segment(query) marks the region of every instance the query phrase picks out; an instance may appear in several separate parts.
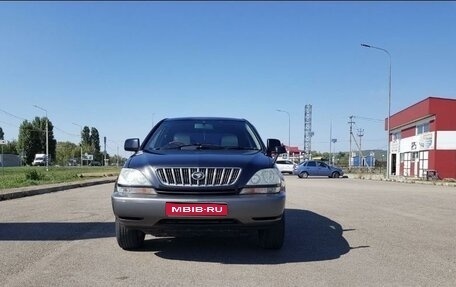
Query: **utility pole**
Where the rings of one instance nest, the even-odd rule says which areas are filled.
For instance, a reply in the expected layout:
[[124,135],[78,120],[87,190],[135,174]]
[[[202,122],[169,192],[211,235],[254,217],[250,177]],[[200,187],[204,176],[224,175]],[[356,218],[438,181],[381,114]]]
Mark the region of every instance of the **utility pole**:
[[332,164],[334,165],[335,164],[335,160],[334,162],[336,152],[335,149],[335,143],[338,141],[336,140],[338,139],[335,138],[331,139],[331,141],[334,145],[333,144],[334,148],[332,160]]
[[45,132],[46,140],[46,171],[50,170],[49,169],[49,144],[48,127],[48,119],[47,110],[39,106],[35,105],[32,105],[36,108],[41,110],[45,112],[46,116],[46,128]]
[[107,154],[106,149],[106,141],[107,139],[105,135],[104,138],[104,145],[103,160],[103,164],[101,165],[105,166],[106,164],[106,152]]
[[[337,141],[337,139],[333,138],[332,135],[332,119],[330,122],[330,139],[329,156],[329,163],[334,165],[334,158],[332,146],[334,143],[334,146]],[[334,152],[335,154],[335,151]]]
[[354,115],[353,117],[353,115],[349,117],[349,121],[350,127],[349,132],[350,130],[350,137],[349,135],[350,140],[349,149],[349,154],[348,158],[349,166],[349,171],[351,170],[351,166],[352,166],[351,162],[352,152],[352,143],[353,129],[353,125],[355,122],[353,120]]
[[360,165],[362,165],[363,155],[361,145],[361,140],[363,135],[364,137],[364,129],[361,129],[361,128],[357,130],[358,134],[357,132],[359,139],[359,153]]
[[3,149],[3,145],[7,144],[6,143],[6,141],[2,139],[0,139],[1,151],[1,160],[2,170],[3,176],[4,174],[4,169],[5,165],[4,160]]
[[82,168],[83,164],[83,155],[82,138],[83,126],[79,124],[75,123],[72,123],[72,124],[80,127],[80,134],[81,138],[80,145],[80,165]]

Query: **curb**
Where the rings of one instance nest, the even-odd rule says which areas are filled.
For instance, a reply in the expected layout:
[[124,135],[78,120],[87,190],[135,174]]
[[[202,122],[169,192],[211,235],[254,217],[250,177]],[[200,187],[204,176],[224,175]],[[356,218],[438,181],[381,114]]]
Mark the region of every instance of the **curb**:
[[348,174],[347,177],[352,179],[367,180],[377,181],[390,182],[402,183],[409,184],[413,184],[430,185],[439,186],[456,187],[456,182],[439,180],[430,180],[430,181],[415,179],[409,179],[401,177],[396,177],[388,179],[385,178],[381,176],[369,176],[369,175],[358,177],[361,175],[352,174]]
[[30,196],[38,195],[48,193],[61,191],[65,190],[91,186],[95,185],[111,183],[116,181],[117,177],[107,177],[109,178],[95,179],[85,181],[68,183],[47,185],[39,186],[27,187],[19,188],[4,190],[0,190],[0,201],[19,198],[23,197]]

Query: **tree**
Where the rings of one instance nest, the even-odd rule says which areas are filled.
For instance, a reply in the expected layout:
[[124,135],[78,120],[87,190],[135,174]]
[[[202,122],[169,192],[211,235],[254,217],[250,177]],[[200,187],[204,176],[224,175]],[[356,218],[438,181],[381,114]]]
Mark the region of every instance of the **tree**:
[[345,166],[348,167],[349,157],[349,153],[347,152],[339,152],[337,155],[337,165],[341,166]]
[[17,149],[17,141],[15,140],[11,141],[9,141],[5,144],[3,148],[3,151],[6,155],[6,153],[13,154],[18,154]]
[[93,155],[95,161],[102,161],[102,155],[100,151],[100,141],[99,134],[98,130],[94,127],[90,128],[88,126],[84,126],[81,132],[81,143],[83,152],[86,153]]
[[100,152],[100,142],[99,133],[97,129],[93,127],[92,126],[90,136],[92,151],[93,151],[94,159],[101,162],[102,158],[102,156]]
[[39,136],[42,149],[42,153],[46,153],[46,123],[47,121],[48,131],[48,149],[49,155],[51,160],[54,161],[56,157],[56,141],[54,138],[53,129],[53,125],[51,121],[49,121],[49,119],[45,117],[41,118],[39,117],[35,117],[34,122],[33,120],[32,124],[36,130],[40,130]]
[[34,159],[34,154],[42,152],[41,148],[40,143],[38,132],[34,130],[33,124],[25,120],[24,120],[20,126],[19,129],[18,144],[17,148],[19,153],[24,155],[24,160],[26,164],[31,164]]
[[46,121],[48,121],[48,144],[49,154],[51,157],[51,159],[55,159],[56,141],[54,138],[53,130],[53,126],[52,122],[45,117],[41,118],[35,116],[35,119],[31,122],[24,120],[19,129],[19,136],[17,146],[17,150],[19,154],[23,153],[25,157],[25,162],[30,165],[34,159],[35,154],[40,153],[46,153]]
[[113,164],[117,166],[123,166],[124,162],[125,164],[126,158],[122,157],[119,155],[114,155],[111,157],[109,157],[109,160],[110,164]]
[[83,130],[82,131],[81,136],[82,146],[91,146],[91,142],[90,129],[88,126],[84,126]]
[[4,133],[2,128],[0,126],[0,140],[4,140]]
[[79,158],[80,156],[80,147],[77,145],[73,143],[69,142],[57,142],[56,151],[56,163],[57,163],[63,166],[67,165],[70,159],[73,158]]

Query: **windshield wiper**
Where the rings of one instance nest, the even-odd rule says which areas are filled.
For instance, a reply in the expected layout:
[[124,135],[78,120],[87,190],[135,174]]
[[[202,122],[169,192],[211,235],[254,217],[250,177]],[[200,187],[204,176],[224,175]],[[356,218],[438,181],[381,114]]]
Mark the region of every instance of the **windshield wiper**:
[[197,144],[192,144],[174,145],[165,146],[158,149],[177,149],[184,150],[188,149],[207,150],[215,150],[224,149],[224,148],[218,145],[195,143]]
[[152,149],[154,150],[149,149],[145,149],[141,151],[144,151],[142,152],[154,154],[160,154],[155,151],[159,149]]
[[228,147],[224,147],[224,149],[231,150],[259,150],[258,148],[250,147],[246,147],[234,146],[230,146]]
[[164,150],[174,149],[185,150],[260,150],[257,148],[251,147],[229,146],[223,146],[211,144],[206,144],[196,143],[194,144],[185,144],[177,145],[171,144],[155,149]]

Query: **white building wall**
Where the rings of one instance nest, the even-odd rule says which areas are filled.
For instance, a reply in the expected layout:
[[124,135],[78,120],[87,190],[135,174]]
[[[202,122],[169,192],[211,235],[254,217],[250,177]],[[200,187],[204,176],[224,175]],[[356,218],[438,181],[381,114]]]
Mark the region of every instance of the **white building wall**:
[[399,140],[400,142],[400,146],[399,150],[401,153],[405,152],[409,152],[427,150],[433,150],[435,146],[435,132],[427,132],[429,133],[424,133],[419,135],[413,136]]
[[456,131],[437,131],[437,140],[436,149],[439,150],[456,150]]
[[[392,142],[392,150],[397,153],[396,169],[398,174],[400,171],[400,164],[403,163],[403,170],[402,172],[404,176],[409,176],[412,174],[419,177],[424,177],[428,168],[428,164],[429,150],[433,150],[436,146],[436,134],[434,131],[396,140]],[[441,141],[438,135],[437,137],[437,141]],[[413,161],[413,170],[411,170],[412,166]],[[455,138],[456,134],[454,134]]]

